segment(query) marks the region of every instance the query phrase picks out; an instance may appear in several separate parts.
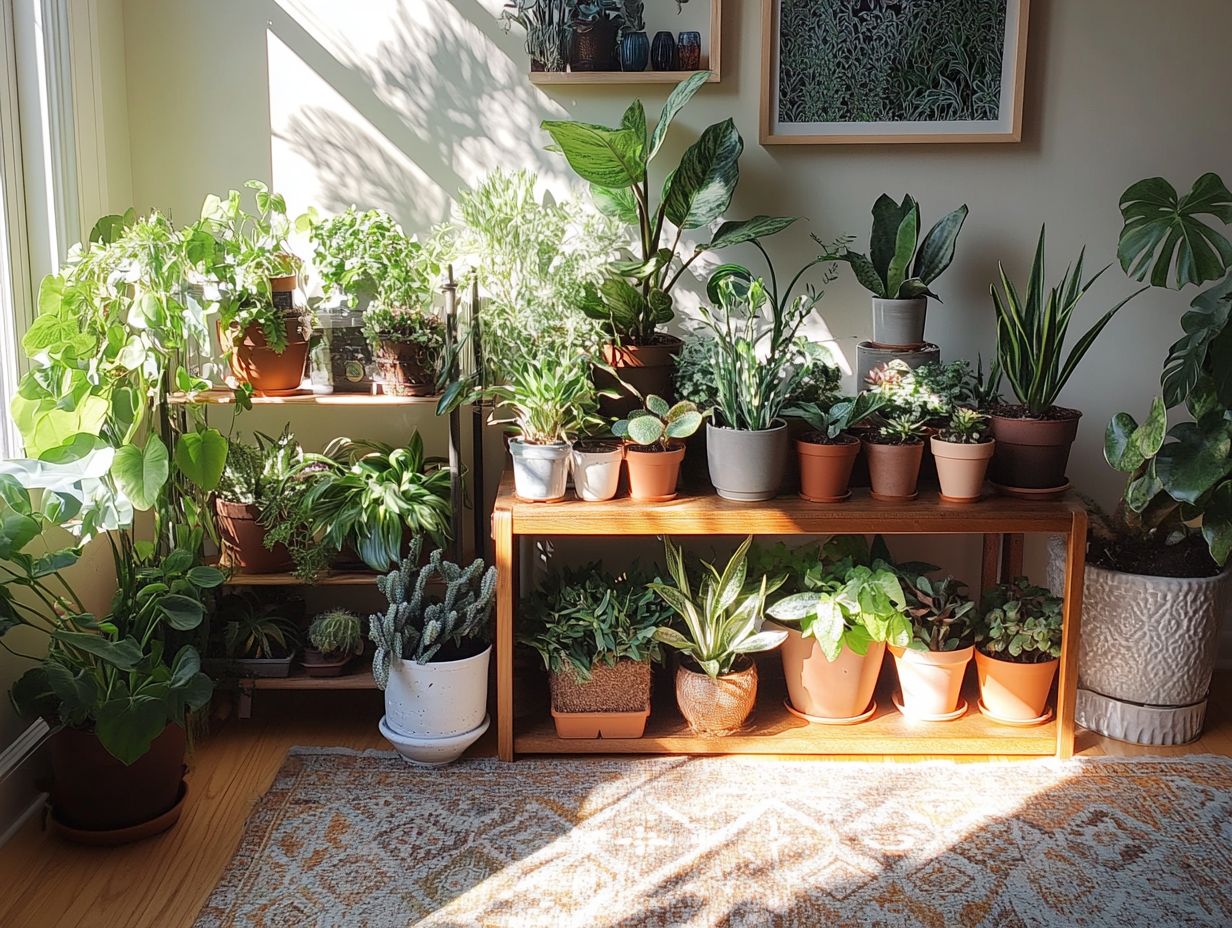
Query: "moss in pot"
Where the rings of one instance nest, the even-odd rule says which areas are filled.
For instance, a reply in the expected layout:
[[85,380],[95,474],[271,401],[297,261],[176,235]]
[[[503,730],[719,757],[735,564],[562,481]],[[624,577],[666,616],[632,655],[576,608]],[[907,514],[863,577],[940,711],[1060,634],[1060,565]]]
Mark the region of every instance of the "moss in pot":
[[927,431],[922,422],[904,417],[889,419],[864,437],[864,446],[868,459],[872,496],[877,499],[897,501],[914,499],[918,494],[918,482]]
[[1019,577],[1008,583],[998,584],[984,595],[975,637],[976,649],[975,656],[981,696],[981,712],[995,720],[1018,724],[1047,721],[1047,702],[1057,670],[1061,653],[1063,626],[1063,601],[1043,588],[1033,586],[1026,577]]

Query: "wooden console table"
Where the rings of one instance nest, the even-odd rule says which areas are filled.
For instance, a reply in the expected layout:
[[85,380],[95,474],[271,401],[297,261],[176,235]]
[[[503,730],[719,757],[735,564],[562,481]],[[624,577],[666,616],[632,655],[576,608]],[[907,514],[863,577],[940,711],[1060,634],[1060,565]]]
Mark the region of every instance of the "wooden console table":
[[[1063,758],[1073,755],[1077,649],[1085,565],[1087,512],[1075,497],[1043,502],[992,496],[973,504],[947,503],[927,489],[914,501],[890,503],[870,499],[867,490],[854,489],[851,500],[836,504],[811,503],[793,496],[755,503],[730,502],[713,494],[683,495],[669,503],[640,503],[624,497],[600,504],[570,500],[547,504],[522,502],[514,497],[511,474],[504,474],[492,519],[498,577],[496,616],[496,665],[498,753],[502,760],[512,760],[516,754],[691,753],[835,754],[1052,755]],[[518,539],[529,536],[780,535],[821,536],[843,534],[980,534],[984,537],[981,589],[1021,572],[1024,534],[1066,535],[1063,643],[1053,719],[1035,727],[1009,727],[986,718],[976,709],[974,691],[967,691],[968,713],[958,720],[941,723],[916,722],[899,714],[888,697],[884,672],[875,715],[865,723],[848,726],[812,725],[789,714],[779,700],[762,695],[745,731],[728,737],[701,737],[690,732],[674,706],[658,699],[642,739],[563,740],[556,737],[551,718],[546,715],[521,731],[515,731],[514,626],[518,600]]]

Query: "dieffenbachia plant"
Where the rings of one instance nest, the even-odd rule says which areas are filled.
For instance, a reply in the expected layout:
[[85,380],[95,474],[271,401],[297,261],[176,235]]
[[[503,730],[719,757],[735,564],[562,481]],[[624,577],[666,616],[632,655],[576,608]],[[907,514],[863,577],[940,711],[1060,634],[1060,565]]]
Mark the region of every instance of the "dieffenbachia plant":
[[[1117,250],[1123,270],[1136,279],[1180,290],[1192,284],[1216,283],[1196,296],[1180,320],[1184,335],[1170,347],[1161,376],[1162,396],[1155,399],[1146,421],[1140,424],[1129,413],[1117,413],[1105,432],[1105,457],[1113,468],[1129,475],[1120,512],[1128,528],[1168,542],[1185,536],[1198,521],[1213,560],[1223,566],[1232,554],[1232,244],[1224,232],[1202,217],[1213,219],[1226,226],[1232,222],[1232,194],[1217,174],[1209,173],[1201,176],[1183,197],[1163,178],[1150,178],[1134,184],[1121,196],[1120,207],[1125,221]],[[1183,405],[1192,419],[1168,428],[1168,409]]]
[[731,118],[709,126],[684,153],[678,165],[666,174],[656,205],[651,189],[649,165],[661,150],[672,121],[709,77],[709,71],[699,71],[682,81],[669,95],[653,132],[649,130],[643,104],[635,99],[615,128],[576,121],[548,120],[541,123],[574,172],[589,184],[595,205],[605,214],[636,228],[640,252],[631,259],[613,262],[609,276],[597,287],[591,286],[581,308],[589,316],[602,322],[616,338],[637,343],[652,340],[657,328],[673,319],[673,288],[692,263],[704,252],[757,240],[788,228],[796,218],[760,216],[722,223],[707,240],[682,253],[680,243],[685,232],[707,229],[726,212],[739,179],[739,161],[744,143]]

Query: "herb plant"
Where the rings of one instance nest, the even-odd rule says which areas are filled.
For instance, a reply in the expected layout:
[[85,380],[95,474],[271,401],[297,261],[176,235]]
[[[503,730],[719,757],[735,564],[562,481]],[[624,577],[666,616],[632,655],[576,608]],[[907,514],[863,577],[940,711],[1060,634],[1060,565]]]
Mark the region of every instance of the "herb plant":
[[387,308],[382,304],[365,311],[363,323],[364,334],[373,345],[386,341],[417,345],[435,354],[439,354],[444,346],[444,323],[436,316],[417,308]]
[[985,594],[981,606],[982,610],[975,639],[980,651],[997,659],[1025,663],[1041,663],[1060,657],[1063,626],[1063,601],[1045,589],[1031,585],[1025,577],[1020,577],[1009,583],[999,584]]
[[960,444],[980,444],[989,440],[988,416],[972,409],[959,406],[954,412],[948,424],[937,435],[943,441]]
[[680,441],[694,434],[702,423],[704,416],[693,403],[683,399],[670,407],[663,398],[653,395],[647,397],[645,408],[632,412],[627,419],[616,421],[612,427],[612,433],[618,437],[627,439],[638,446],[663,451],[668,450],[672,441]]
[[562,570],[549,576],[537,590],[522,602],[520,614],[523,630],[518,637],[519,642],[534,649],[541,657],[547,670],[555,674],[570,670],[580,682],[590,681],[592,667],[600,662],[613,667],[619,660],[658,661],[661,657],[660,646],[655,636],[657,630],[671,621],[673,613],[660,597],[647,587],[648,577],[634,570],[619,577],[605,574],[596,563],[579,568]]
[[952,577],[934,579],[922,574],[914,575],[903,571],[902,578],[908,601],[906,611],[911,623],[912,637],[908,646],[911,650],[941,652],[958,650],[972,644],[975,633],[973,622],[975,605],[966,594],[966,585]]
[[746,589],[747,573],[746,556],[753,539],[750,535],[739,547],[721,572],[707,562],[702,562],[703,574],[695,596],[681,550],[665,537],[666,564],[672,583],[652,582],[648,586],[678,614],[685,628],[684,634],[670,627],[660,627],[656,633],[658,640],[678,650],[702,671],[713,678],[731,673],[739,660],[749,654],[774,649],[785,639],[786,632],[762,630],[766,597],[779,586],[763,576],[750,582],[751,593]]

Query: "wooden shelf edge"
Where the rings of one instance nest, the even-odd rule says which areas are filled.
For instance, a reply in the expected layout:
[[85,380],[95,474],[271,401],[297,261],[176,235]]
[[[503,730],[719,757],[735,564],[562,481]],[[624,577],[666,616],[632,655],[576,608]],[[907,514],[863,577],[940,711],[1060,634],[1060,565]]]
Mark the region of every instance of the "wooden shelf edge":
[[[562,85],[591,85],[614,84],[628,85],[647,84],[676,84],[695,72],[687,71],[647,71],[638,72],[608,71],[574,72],[528,72],[531,84],[543,86]],[[711,84],[721,82],[721,74],[713,70],[706,83]]]
[[331,571],[314,581],[306,581],[289,572],[258,574],[238,572],[232,573],[223,583],[228,586],[298,586],[303,587],[326,586],[357,586],[370,585],[375,589],[376,580],[381,575],[376,572],[356,570],[354,571]]
[[289,677],[274,678],[255,677],[243,678],[238,681],[241,688],[251,690],[355,690],[376,689],[376,685],[370,668],[334,677],[309,677],[298,667]]
[[[436,405],[439,400],[439,394],[407,397],[381,394],[345,393],[319,394],[302,393],[288,396],[253,396],[252,400],[253,406],[317,406],[374,407]],[[190,394],[176,393],[170,395],[168,401],[173,405],[235,405],[235,395],[229,390],[217,389]]]

